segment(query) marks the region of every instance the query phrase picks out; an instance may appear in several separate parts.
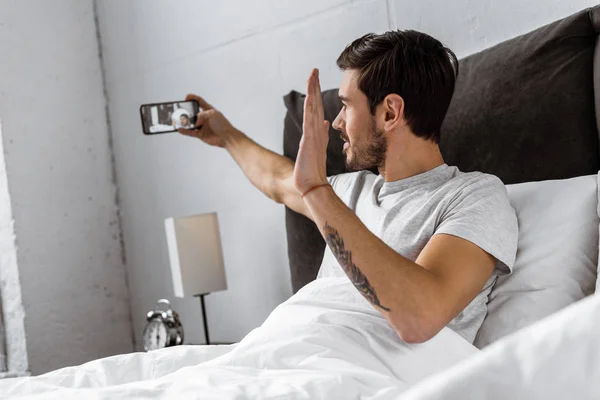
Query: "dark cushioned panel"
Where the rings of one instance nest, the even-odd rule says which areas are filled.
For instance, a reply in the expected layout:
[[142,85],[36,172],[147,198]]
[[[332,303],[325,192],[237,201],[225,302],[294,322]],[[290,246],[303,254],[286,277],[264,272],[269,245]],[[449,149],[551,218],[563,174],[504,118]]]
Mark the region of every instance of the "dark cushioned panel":
[[[594,81],[595,104],[596,116],[596,122],[598,129],[599,134],[600,132],[600,35],[597,39],[596,44],[594,59],[594,73],[593,77]],[[595,7],[591,15],[592,20],[593,24],[596,28],[600,26],[600,13],[599,11],[600,7]]]
[[[479,170],[497,175],[507,184],[538,180],[566,178],[595,173],[600,169],[600,153],[598,136],[600,121],[596,122],[596,110],[600,110],[600,50],[596,49],[597,36],[600,29],[600,6],[597,6],[460,60],[460,71],[453,99],[442,129],[441,149],[447,164],[458,166],[463,171]],[[325,244],[313,222],[286,208],[286,224],[292,283],[294,292],[315,278],[323,256]],[[284,127],[284,154],[295,161],[302,132],[303,95],[293,91],[283,98],[288,111]],[[328,176],[345,172],[340,134],[331,128],[328,150],[327,169]],[[341,107],[335,90],[324,91],[325,118],[332,122]]]
[[441,150],[447,163],[466,171],[479,170],[497,175],[507,184],[529,181],[566,178],[594,173],[599,170],[598,139],[594,108],[593,59],[599,25],[594,26],[591,17],[599,12],[600,8],[584,11],[466,58],[460,61],[460,73],[451,105],[442,128]]

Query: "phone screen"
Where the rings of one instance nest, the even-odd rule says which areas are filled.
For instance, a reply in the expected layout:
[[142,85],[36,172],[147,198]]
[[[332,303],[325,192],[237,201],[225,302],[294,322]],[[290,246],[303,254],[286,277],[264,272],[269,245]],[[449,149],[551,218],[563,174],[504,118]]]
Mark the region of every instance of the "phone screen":
[[197,120],[197,115],[200,109],[199,104],[194,100],[190,101],[180,101],[159,103],[149,104],[145,104],[140,107],[140,113],[142,124],[142,129],[145,134],[150,135],[170,132],[174,132],[181,128],[189,129],[193,129]]

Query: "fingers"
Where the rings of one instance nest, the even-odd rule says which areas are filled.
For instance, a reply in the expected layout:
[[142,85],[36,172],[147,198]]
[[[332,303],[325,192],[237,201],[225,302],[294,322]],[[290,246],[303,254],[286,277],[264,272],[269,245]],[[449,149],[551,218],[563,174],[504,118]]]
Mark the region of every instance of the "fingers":
[[307,111],[311,113],[319,121],[324,121],[324,111],[322,102],[320,82],[319,81],[319,72],[316,68],[312,70],[307,82],[307,94],[305,100],[305,105],[304,110],[306,115]]
[[197,129],[202,126],[207,119],[203,111],[201,113],[200,111],[197,115],[196,121],[194,125],[195,129]]
[[179,128],[177,131],[181,134],[192,137],[198,137],[198,130],[194,129],[187,129]]
[[197,119],[195,124],[194,129],[184,129],[182,128],[178,129],[178,132],[184,135],[189,136],[200,138],[202,135],[202,131],[201,129],[204,124],[206,124],[211,117],[216,112],[213,110],[208,110],[206,111],[202,111],[197,114]]
[[320,84],[319,73],[318,69],[316,70],[315,83],[316,86],[315,91],[315,104],[316,102],[318,108],[317,110],[319,119],[324,120],[324,110],[321,92],[321,88]]
[[307,91],[307,96],[315,97],[316,95],[316,81],[318,78],[318,71],[315,67],[311,72],[307,81],[307,88],[306,93]]
[[312,87],[312,79],[314,71],[315,70],[313,70],[307,81],[306,98],[305,96],[303,115],[303,121],[305,125],[309,120],[309,116],[312,112],[312,108],[313,98],[314,97]]
[[315,103],[319,105],[321,110],[323,109],[322,106],[321,89],[319,75],[319,70],[315,68],[314,77],[314,87]]
[[194,100],[197,101],[201,109],[205,111],[207,110],[214,109],[214,107],[212,106],[205,100],[201,97],[193,94],[188,94],[186,97],[186,101],[190,101]]
[[195,124],[195,128],[198,129],[203,125],[215,114],[215,110],[211,109],[210,110],[202,111],[197,114],[197,119]]

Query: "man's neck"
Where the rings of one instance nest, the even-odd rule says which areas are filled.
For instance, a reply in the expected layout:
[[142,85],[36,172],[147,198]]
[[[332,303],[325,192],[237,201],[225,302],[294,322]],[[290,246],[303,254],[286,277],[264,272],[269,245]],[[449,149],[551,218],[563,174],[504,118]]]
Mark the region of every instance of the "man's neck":
[[398,135],[392,135],[388,140],[388,147],[384,166],[379,166],[379,171],[386,182],[391,182],[407,178],[428,171],[445,163],[437,143],[426,141],[415,136],[410,131],[404,134]]

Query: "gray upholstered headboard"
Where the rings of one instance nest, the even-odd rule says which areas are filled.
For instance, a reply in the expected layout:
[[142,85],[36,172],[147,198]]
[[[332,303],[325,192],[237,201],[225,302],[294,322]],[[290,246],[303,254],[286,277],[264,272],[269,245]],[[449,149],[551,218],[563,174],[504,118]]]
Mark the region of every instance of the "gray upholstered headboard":
[[[600,30],[600,6],[596,6],[460,60],[460,72],[452,102],[442,128],[441,149],[447,164],[457,166],[464,171],[477,170],[497,175],[507,184],[550,179],[560,179],[596,173],[600,168],[599,134],[600,130],[600,47],[597,43]],[[294,292],[315,278],[322,260],[325,244],[313,221],[286,208],[286,223],[289,261]],[[285,119],[284,140],[284,155],[295,160],[302,132],[301,127],[304,96],[292,90],[284,99],[288,112]],[[331,129],[327,164],[328,176],[346,172],[339,133]],[[341,108],[336,89],[323,92],[325,118],[332,121]]]

